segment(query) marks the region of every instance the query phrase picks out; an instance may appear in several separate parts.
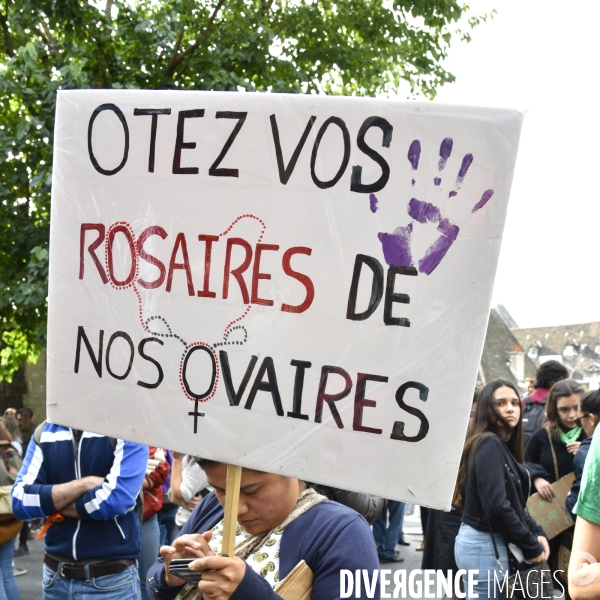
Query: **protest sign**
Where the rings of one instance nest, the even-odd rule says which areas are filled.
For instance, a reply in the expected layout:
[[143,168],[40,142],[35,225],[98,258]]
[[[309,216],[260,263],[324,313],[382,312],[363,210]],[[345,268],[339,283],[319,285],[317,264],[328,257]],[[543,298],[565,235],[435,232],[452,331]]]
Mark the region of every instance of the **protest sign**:
[[448,507],[462,449],[485,330],[522,119],[517,111],[457,107],[386,100],[266,94],[102,90],[60,92],[57,105],[51,229],[48,354],[48,415],[58,423],[328,485],[436,507]]
[[543,528],[549,539],[552,539],[573,525],[574,522],[565,506],[565,500],[571,489],[574,479],[574,473],[571,472],[552,484],[555,496],[553,500],[549,502],[545,500],[537,493],[533,494],[528,500],[527,505],[527,509],[536,522]]

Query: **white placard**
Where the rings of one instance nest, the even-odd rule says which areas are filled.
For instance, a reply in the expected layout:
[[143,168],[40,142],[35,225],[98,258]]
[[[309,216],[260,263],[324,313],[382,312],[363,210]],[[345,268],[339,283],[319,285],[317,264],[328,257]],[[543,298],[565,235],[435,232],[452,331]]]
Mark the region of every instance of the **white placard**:
[[52,200],[48,353],[48,415],[57,423],[342,488],[439,508],[449,506],[467,423],[487,319],[522,119],[520,112],[367,99],[242,93],[100,90],[59,92],[57,109]]

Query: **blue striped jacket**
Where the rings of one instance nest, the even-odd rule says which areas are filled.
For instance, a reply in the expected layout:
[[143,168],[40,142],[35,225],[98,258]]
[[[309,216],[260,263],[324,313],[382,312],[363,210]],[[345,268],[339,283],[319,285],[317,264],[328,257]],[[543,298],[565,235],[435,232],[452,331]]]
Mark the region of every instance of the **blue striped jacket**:
[[13,510],[16,517],[22,520],[48,516],[57,512],[52,500],[52,486],[88,476],[104,477],[103,484],[88,491],[75,502],[80,519],[68,518],[51,526],[45,539],[47,553],[73,560],[139,558],[141,546],[141,528],[136,499],[142,485],[148,461],[148,446],[117,439],[116,444],[108,437],[83,431],[77,453],[71,428],[46,423],[38,446],[32,435],[23,464],[11,493]]

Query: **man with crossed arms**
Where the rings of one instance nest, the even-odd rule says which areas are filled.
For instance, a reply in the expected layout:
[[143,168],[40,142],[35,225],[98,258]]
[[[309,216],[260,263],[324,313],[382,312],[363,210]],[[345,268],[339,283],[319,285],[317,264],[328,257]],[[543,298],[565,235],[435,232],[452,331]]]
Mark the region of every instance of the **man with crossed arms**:
[[141,524],[136,499],[143,482],[148,462],[148,447],[135,443],[46,423],[41,425],[32,438],[12,492],[13,511],[19,520],[48,517],[45,544],[43,590],[44,600],[72,600],[88,593],[112,600],[128,600],[141,598],[137,565],[141,547]]

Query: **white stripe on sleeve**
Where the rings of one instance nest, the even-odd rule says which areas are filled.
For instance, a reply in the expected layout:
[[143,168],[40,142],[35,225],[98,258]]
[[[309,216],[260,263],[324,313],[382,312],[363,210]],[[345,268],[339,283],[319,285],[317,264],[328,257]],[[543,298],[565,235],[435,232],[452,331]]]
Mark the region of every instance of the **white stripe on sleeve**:
[[110,472],[107,476],[105,481],[100,489],[98,489],[94,497],[84,505],[88,514],[100,509],[100,505],[107,499],[117,486],[117,480],[121,473],[121,467],[124,451],[124,440],[117,440],[117,444],[115,449],[113,465]]

